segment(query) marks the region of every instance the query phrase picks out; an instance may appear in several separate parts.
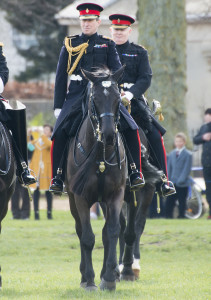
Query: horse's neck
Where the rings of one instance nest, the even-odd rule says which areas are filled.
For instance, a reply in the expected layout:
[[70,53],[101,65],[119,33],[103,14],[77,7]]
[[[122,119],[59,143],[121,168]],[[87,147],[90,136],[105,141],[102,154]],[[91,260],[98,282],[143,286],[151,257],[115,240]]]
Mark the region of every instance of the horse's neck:
[[88,149],[92,147],[95,141],[94,132],[90,121],[88,117],[89,116],[87,116],[82,125],[79,134],[78,139],[81,144]]

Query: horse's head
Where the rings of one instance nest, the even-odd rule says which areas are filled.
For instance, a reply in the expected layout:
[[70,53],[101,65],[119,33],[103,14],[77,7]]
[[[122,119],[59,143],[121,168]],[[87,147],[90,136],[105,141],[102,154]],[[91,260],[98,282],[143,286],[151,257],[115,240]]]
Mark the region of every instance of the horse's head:
[[89,72],[85,70],[82,70],[83,73],[88,80],[91,81],[91,91],[89,103],[89,114],[94,124],[95,122],[95,130],[98,140],[102,140],[106,145],[113,145],[115,140],[115,136],[117,132],[117,125],[119,118],[120,95],[117,82],[122,75],[124,70],[124,66],[117,71],[113,75],[109,70],[104,68],[102,70],[101,68],[94,72]]

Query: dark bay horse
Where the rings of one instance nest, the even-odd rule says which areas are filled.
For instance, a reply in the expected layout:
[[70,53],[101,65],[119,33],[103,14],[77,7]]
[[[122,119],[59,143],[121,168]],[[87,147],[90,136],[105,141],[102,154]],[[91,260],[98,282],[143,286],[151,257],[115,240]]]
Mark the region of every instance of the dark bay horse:
[[122,271],[121,269],[121,275],[119,274],[121,280],[133,281],[139,277],[140,265],[139,266],[140,254],[140,239],[145,227],[146,220],[149,207],[151,203],[155,190],[155,185],[160,179],[163,173],[155,167],[149,163],[149,150],[147,147],[147,141],[145,136],[142,130],[139,130],[140,135],[142,143],[145,147],[145,151],[142,150],[143,155],[142,160],[142,171],[144,175],[145,181],[144,187],[135,193],[135,200],[134,195],[130,190],[127,185],[125,193],[126,210],[125,212],[121,211],[120,220],[121,228],[119,241],[120,245],[120,251],[119,264],[124,266]]
[[117,124],[119,120],[120,96],[117,84],[118,80],[122,74],[124,68],[122,68],[112,75],[109,70],[100,69],[92,73],[84,70],[83,72],[91,84],[90,94],[88,102],[88,113],[84,120],[75,137],[70,143],[68,154],[66,184],[67,191],[69,196],[70,206],[71,212],[75,220],[77,234],[80,241],[81,255],[80,271],[81,273],[81,286],[88,290],[93,290],[97,289],[94,280],[95,275],[92,263],[92,252],[95,242],[95,238],[90,221],[90,207],[97,201],[104,203],[105,207],[105,224],[103,230],[104,260],[101,275],[101,279],[100,288],[112,290],[116,289],[116,270],[117,264],[116,247],[120,230],[119,218],[124,196],[126,179],[126,158],[124,146],[117,128]]
[[[6,215],[8,210],[8,203],[13,193],[15,188],[16,172],[16,165],[14,156],[12,146],[11,136],[7,128],[0,121],[0,234],[1,232],[1,223],[3,219]],[[1,274],[0,276],[0,288],[1,286]]]

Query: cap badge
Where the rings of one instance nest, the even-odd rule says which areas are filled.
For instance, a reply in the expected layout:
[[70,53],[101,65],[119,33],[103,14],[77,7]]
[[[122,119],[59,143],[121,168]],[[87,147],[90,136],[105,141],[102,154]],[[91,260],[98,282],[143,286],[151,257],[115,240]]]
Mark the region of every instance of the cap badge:
[[116,20],[119,22],[117,23],[120,23],[120,19]]
[[87,7],[86,12],[87,13],[89,13],[89,9]]

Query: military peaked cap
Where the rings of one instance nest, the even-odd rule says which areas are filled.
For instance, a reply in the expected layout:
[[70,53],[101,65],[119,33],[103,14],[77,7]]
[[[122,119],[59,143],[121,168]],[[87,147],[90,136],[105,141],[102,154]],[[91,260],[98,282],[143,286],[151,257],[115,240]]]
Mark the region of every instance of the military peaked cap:
[[102,7],[99,5],[92,3],[82,3],[76,7],[77,11],[78,9],[80,14],[79,17],[81,19],[95,19],[99,17],[100,17],[100,12],[103,11],[103,7]]
[[109,16],[109,18],[112,22],[112,27],[118,29],[123,29],[128,27],[135,22],[135,21],[136,20],[131,17],[127,15],[119,14],[113,14]]

